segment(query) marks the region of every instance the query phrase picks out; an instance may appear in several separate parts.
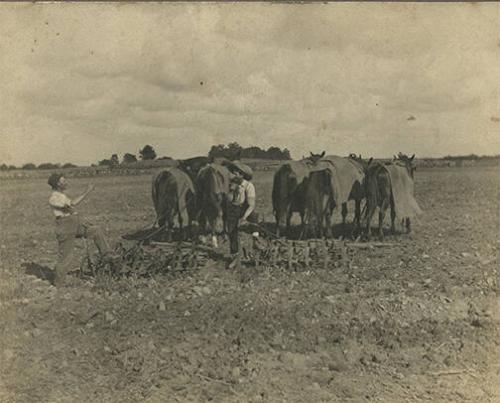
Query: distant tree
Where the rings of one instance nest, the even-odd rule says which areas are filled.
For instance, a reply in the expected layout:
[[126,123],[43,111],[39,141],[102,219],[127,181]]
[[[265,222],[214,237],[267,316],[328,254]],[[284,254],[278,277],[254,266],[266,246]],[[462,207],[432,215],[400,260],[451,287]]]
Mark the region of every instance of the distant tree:
[[286,148],[285,147],[282,151],[282,159],[286,160],[290,160],[292,159],[291,156],[290,151]]
[[135,155],[130,153],[125,153],[122,160],[122,164],[128,164],[132,163],[137,162],[137,159]]
[[156,159],[161,160],[172,160],[172,158],[167,156],[163,156],[159,158]]
[[66,163],[62,165],[63,170],[64,169],[71,168],[76,168],[77,166],[77,165],[70,163]]
[[98,166],[106,166],[110,167],[112,164],[111,160],[107,159],[104,159],[98,162]]
[[217,158],[224,157],[226,149],[224,145],[220,144],[218,145],[213,145],[210,150],[208,154],[209,157],[212,158]]
[[113,166],[114,167],[119,165],[119,159],[117,154],[112,154],[111,159],[110,157],[111,166]]
[[157,156],[155,151],[153,147],[150,145],[145,145],[139,152],[140,156],[142,160],[154,160],[156,157]]
[[22,166],[22,169],[27,170],[32,170],[36,169],[36,165],[32,163],[27,163]]
[[208,154],[209,158],[221,158],[236,159],[242,157],[243,148],[236,142],[232,142],[226,146],[221,144],[212,146]]
[[38,169],[58,169],[60,166],[60,164],[47,163],[43,163],[38,165]]
[[1,166],[0,164],[0,171],[5,171],[9,169],[9,168],[4,162]]
[[270,159],[281,159],[282,153],[280,148],[273,146],[271,147],[269,147],[266,153],[267,153],[267,157]]
[[13,165],[9,165],[8,168],[8,170],[16,170],[17,168],[17,167]]
[[240,158],[242,153],[243,149],[237,142],[231,142],[233,143],[229,143],[227,147],[227,158],[232,159]]

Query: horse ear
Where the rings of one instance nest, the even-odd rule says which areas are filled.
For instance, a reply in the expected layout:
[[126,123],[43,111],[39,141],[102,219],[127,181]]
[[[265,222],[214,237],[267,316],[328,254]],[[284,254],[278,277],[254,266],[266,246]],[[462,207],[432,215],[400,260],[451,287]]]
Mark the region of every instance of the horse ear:
[[325,153],[325,151],[323,151],[320,156],[320,157],[324,157]]
[[413,160],[415,156],[415,155],[414,153],[410,159],[410,161],[414,161]]
[[393,159],[393,160],[397,160],[397,158],[394,154]]
[[368,165],[370,165],[372,163],[373,159],[373,157],[370,157],[369,162],[368,160]]
[[313,153],[311,152],[310,151],[310,156],[313,157],[314,157]]

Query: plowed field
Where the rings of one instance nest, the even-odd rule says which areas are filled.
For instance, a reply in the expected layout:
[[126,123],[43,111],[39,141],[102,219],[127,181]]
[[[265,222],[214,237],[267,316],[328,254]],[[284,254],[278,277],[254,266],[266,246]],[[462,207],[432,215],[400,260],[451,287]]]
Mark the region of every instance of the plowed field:
[[[387,237],[390,247],[358,250],[350,268],[298,270],[251,268],[228,270],[218,262],[192,272],[149,278],[130,277],[114,280],[106,277],[84,281],[73,276],[69,286],[56,290],[44,278],[57,260],[53,218],[46,202],[51,192],[44,179],[3,180],[0,193],[0,316],[0,402],[25,402],[359,402],[500,402],[500,360],[499,339],[500,310],[498,265],[499,199],[500,170],[496,169],[457,168],[419,170],[416,174],[416,197],[425,213],[413,227],[413,233]],[[78,210],[93,222],[100,224],[113,242],[119,241],[120,235],[151,223],[154,219],[150,194],[151,176],[94,178],[96,189]],[[271,222],[271,171],[256,172],[259,211]],[[73,197],[84,190],[88,179],[73,179],[68,194]]]

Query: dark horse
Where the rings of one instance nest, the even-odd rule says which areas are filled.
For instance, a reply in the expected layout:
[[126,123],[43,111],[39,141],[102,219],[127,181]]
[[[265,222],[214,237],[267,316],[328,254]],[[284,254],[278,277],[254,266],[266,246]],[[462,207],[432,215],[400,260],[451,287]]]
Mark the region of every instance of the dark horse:
[[[385,164],[378,162],[374,162],[371,158],[365,169],[365,190],[367,203],[366,210],[367,225],[366,232],[367,239],[371,239],[371,221],[376,208],[379,207],[379,226],[378,230],[380,239],[383,239],[384,235],[383,230],[383,224],[387,208],[390,206],[391,210],[391,232],[395,234],[395,227],[396,209],[393,185],[391,179],[391,171],[395,171],[404,177],[406,174],[413,183],[415,167],[413,160],[415,156],[409,157],[399,152],[398,157],[394,156],[393,162]],[[411,231],[410,222],[410,218],[406,217],[405,221],[407,232]],[[413,189],[408,189],[403,186],[402,192],[409,192],[413,193]]]
[[301,219],[301,224],[304,225],[305,197],[306,185],[311,166],[313,165],[325,155],[325,150],[320,154],[316,154],[310,153],[310,157],[297,161],[289,161],[282,164],[276,172],[273,179],[272,200],[273,210],[276,221],[276,233],[278,237],[284,232],[289,233],[291,219],[293,212],[299,212]]
[[171,242],[174,220],[177,216],[181,238],[185,237],[183,224],[187,221],[188,225],[189,237],[195,213],[195,193],[193,183],[186,173],[177,168],[170,168],[161,171],[154,176],[152,186],[152,196],[153,202],[157,216],[157,222],[160,227],[166,226],[167,239]]
[[201,168],[198,174],[196,180],[198,215],[198,221],[202,230],[211,234],[213,246],[217,246],[217,235],[223,233],[226,228],[226,224],[224,214],[224,203],[229,190],[230,173],[226,167],[217,163],[211,163]]
[[329,174],[325,170],[310,173],[306,186],[305,197],[305,202],[304,227],[307,236],[312,236],[317,238],[326,237],[331,237],[331,218],[335,204],[331,190]]
[[353,234],[360,231],[361,202],[364,197],[363,181],[364,177],[363,170],[361,163],[351,158],[328,156],[318,162],[309,175],[306,191],[306,210],[305,219],[308,232],[320,237],[331,237],[332,215],[334,208],[341,206],[342,223],[343,233],[346,234],[347,201],[355,200],[355,212]]

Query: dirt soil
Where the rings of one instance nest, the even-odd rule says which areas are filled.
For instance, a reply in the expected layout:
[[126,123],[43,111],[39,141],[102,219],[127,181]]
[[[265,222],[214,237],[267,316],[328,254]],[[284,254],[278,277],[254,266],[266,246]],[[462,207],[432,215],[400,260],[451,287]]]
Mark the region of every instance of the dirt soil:
[[[106,276],[82,280],[73,275],[69,285],[57,290],[46,281],[57,258],[53,219],[46,203],[51,192],[44,180],[4,180],[0,192],[1,235],[0,306],[1,331],[0,402],[268,402],[500,402],[500,362],[499,337],[500,311],[498,263],[499,225],[499,169],[423,169],[417,172],[416,196],[425,213],[409,235],[399,234],[386,238],[395,246],[357,251],[350,268],[333,267],[291,271],[269,268],[228,270],[219,262],[189,272],[143,278],[133,276],[116,280]],[[97,189],[79,209],[91,220],[100,224],[113,241],[119,241],[119,235],[149,225],[154,219],[150,197],[151,176],[142,176],[93,179]],[[259,210],[271,221],[270,193],[272,172],[257,172],[256,184]],[[72,179],[69,194],[75,196],[84,189],[88,180]],[[84,256],[84,248],[80,242],[79,257]]]

